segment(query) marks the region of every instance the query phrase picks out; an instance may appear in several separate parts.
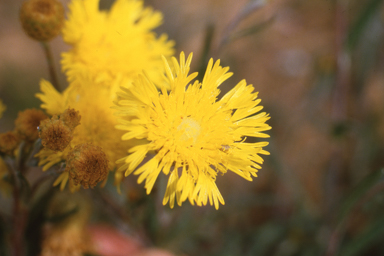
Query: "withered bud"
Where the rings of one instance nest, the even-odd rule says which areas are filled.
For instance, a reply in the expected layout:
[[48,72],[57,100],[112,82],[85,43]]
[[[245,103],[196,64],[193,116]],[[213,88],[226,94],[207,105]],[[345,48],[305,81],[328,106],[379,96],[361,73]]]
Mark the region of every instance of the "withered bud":
[[64,10],[63,6],[59,1],[55,0],[29,0],[24,2],[20,10],[20,20],[23,28],[26,33],[32,38],[39,41],[48,41],[52,39],[58,35],[61,31],[62,27],[64,23]]
[[39,130],[39,134],[43,146],[54,151],[63,151],[68,145],[72,139],[72,132],[70,128],[66,125],[65,125],[63,121],[58,119],[54,116],[52,119],[48,119],[44,120],[40,123]]
[[2,133],[0,135],[0,152],[7,154],[12,156],[15,150],[19,144],[20,142],[20,138],[17,133],[13,131],[8,131],[10,132]]
[[92,188],[97,185],[97,183],[106,179],[108,174],[108,160],[106,155],[101,148],[90,143],[85,143],[76,145],[74,149],[68,154],[66,170],[69,172],[69,178],[72,179],[75,185],[81,184],[86,189],[90,187]]
[[60,115],[60,119],[72,130],[77,126],[80,124],[80,118],[81,120],[80,112],[75,110],[75,109],[68,108]]
[[27,109],[23,111],[18,113],[18,117],[15,121],[15,129],[23,140],[32,141],[36,140],[39,136],[38,131],[38,127],[41,121],[48,118],[44,113],[43,111],[35,109]]

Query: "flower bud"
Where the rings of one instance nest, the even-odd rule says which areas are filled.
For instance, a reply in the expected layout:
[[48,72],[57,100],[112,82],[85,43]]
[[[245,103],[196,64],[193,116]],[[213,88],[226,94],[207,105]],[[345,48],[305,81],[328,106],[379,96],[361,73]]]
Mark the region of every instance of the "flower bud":
[[64,23],[64,9],[61,3],[56,0],[29,0],[24,2],[20,10],[20,18],[24,31],[32,38],[39,41],[48,41],[52,39],[58,35],[61,31],[62,27]]
[[81,123],[80,122],[81,117],[78,110],[77,112],[75,109],[67,108],[60,116],[60,120],[61,120],[72,130]]
[[15,129],[23,140],[32,141],[36,140],[39,136],[38,131],[38,125],[39,127],[41,121],[48,118],[43,112],[43,111],[35,109],[27,109],[19,113],[17,118],[15,121]]
[[74,149],[68,154],[66,171],[70,172],[69,173],[69,178],[72,179],[75,185],[81,184],[85,188],[93,187],[97,185],[97,183],[106,179],[108,174],[108,160],[106,155],[100,147],[93,145],[89,143],[82,144],[76,145]]
[[54,117],[52,119],[48,119],[44,120],[40,123],[39,130],[39,134],[43,146],[54,151],[63,151],[69,144],[72,139],[72,132],[70,128],[66,125],[65,125],[63,121]]
[[20,139],[16,132],[10,131],[9,132],[3,133],[0,134],[0,152],[4,153],[8,155],[13,155],[15,149],[16,149],[20,142]]

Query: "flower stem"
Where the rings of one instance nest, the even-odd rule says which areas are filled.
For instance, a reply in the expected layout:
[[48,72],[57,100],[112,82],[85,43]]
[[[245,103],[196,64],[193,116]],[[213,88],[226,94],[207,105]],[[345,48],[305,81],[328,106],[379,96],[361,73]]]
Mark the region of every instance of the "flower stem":
[[48,42],[41,42],[43,48],[45,53],[48,65],[48,67],[50,75],[50,79],[53,86],[54,86],[56,90],[60,92],[61,91],[60,86],[58,82],[57,76],[55,71],[53,58],[50,46],[49,46]]
[[13,222],[12,251],[12,256],[19,256],[24,255],[24,247],[23,240],[27,216],[27,212],[25,208],[21,199],[22,195],[21,194],[21,186],[22,186],[19,175],[20,175],[19,171],[12,168],[13,172],[14,185],[13,190]]

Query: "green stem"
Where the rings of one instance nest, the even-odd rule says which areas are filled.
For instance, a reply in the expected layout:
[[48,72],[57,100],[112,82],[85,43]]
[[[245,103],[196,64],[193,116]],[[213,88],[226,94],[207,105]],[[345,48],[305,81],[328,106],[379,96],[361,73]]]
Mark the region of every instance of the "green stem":
[[60,92],[61,91],[57,77],[54,66],[54,63],[52,53],[49,45],[48,42],[41,42],[47,60],[50,77],[51,82],[55,89]]

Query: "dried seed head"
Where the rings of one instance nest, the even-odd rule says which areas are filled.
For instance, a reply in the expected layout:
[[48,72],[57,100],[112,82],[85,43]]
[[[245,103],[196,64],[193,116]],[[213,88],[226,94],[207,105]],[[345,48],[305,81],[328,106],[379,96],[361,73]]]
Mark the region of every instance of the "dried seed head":
[[72,130],[81,123],[80,122],[81,117],[79,111],[77,111],[74,109],[68,108],[60,115],[60,119]]
[[93,187],[97,185],[97,183],[106,179],[108,174],[108,160],[106,155],[100,147],[93,145],[89,143],[82,144],[76,145],[74,149],[68,154],[66,170],[69,172],[69,176],[73,181],[75,185],[81,184],[85,188]]
[[72,132],[70,128],[66,125],[65,125],[63,121],[58,119],[55,116],[51,119],[43,120],[40,124],[39,129],[39,133],[43,146],[54,151],[63,151],[69,144],[72,139]]
[[48,41],[54,38],[59,34],[64,23],[64,9],[62,4],[56,0],[29,0],[24,2],[20,10],[20,19],[23,28],[26,33],[32,38],[39,41]]
[[19,113],[17,118],[15,121],[15,129],[23,140],[32,141],[36,140],[38,137],[38,127],[41,121],[48,118],[43,112],[43,111],[35,109],[27,109]]
[[20,142],[20,138],[17,133],[13,131],[8,131],[10,132],[2,133],[0,135],[0,152],[7,154],[12,156],[15,150],[19,144]]

